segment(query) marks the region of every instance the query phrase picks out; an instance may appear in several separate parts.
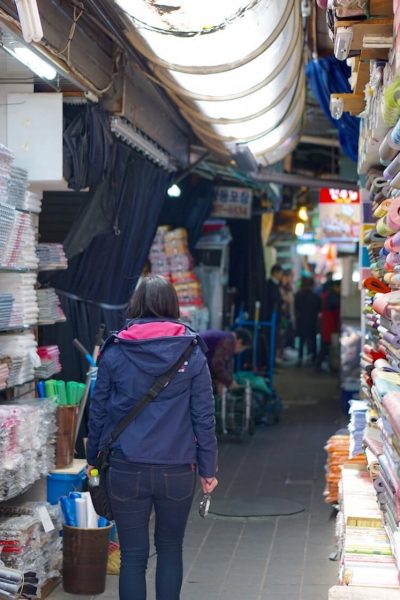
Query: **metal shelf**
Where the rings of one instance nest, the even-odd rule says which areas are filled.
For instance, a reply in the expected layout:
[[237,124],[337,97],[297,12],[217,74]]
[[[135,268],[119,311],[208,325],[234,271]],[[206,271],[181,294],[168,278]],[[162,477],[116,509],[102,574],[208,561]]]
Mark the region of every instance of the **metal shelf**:
[[0,265],[0,274],[1,272],[20,273],[36,273],[37,269],[22,268],[14,267],[9,267]]

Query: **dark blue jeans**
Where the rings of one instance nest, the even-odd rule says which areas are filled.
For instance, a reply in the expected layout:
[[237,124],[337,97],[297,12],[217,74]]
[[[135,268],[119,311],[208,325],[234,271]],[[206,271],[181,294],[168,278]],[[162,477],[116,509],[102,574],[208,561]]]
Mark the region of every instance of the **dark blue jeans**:
[[121,552],[121,567],[119,588],[120,600],[146,600],[146,572],[149,555],[149,520],[153,506],[155,511],[155,544],[157,555],[156,580],[156,600],[179,600],[183,574],[182,551],[184,534],[193,498],[196,480],[195,468],[191,465],[152,465],[127,462],[120,451],[114,449],[108,472],[108,490],[118,533]]

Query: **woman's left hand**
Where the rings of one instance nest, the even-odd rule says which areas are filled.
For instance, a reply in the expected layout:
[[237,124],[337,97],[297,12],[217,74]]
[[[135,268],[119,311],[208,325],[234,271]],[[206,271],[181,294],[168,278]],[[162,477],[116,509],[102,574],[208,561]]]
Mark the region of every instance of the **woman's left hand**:
[[91,475],[91,471],[97,467],[90,465],[88,465],[86,471],[87,476],[89,479]]

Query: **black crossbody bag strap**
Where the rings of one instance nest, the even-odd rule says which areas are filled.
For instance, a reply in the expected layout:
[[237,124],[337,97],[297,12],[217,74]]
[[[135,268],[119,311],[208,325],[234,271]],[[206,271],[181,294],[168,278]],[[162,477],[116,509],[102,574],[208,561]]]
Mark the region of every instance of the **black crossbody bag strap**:
[[183,365],[187,362],[198,343],[198,338],[196,336],[185,351],[174,365],[164,374],[157,379],[153,385],[137,404],[132,409],[120,422],[114,430],[111,435],[110,445],[116,441],[116,440],[123,432],[134,420],[138,415],[151,401],[157,397],[162,390],[166,388]]

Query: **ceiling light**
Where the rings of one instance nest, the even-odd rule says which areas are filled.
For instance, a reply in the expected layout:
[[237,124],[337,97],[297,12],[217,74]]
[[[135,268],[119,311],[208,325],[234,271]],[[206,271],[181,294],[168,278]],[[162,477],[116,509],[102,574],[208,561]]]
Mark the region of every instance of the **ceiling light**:
[[36,0],[15,0],[16,5],[20,21],[23,37],[27,43],[31,43],[32,41],[39,42],[43,37],[43,31],[39,12]]
[[305,226],[303,222],[299,222],[296,224],[295,231],[295,235],[298,237],[302,237],[304,234],[305,230]]
[[57,76],[57,72],[55,68],[32,51],[24,46],[9,46],[3,45],[2,47],[12,56],[22,63],[42,79],[53,80]]
[[177,184],[173,184],[167,191],[168,196],[172,198],[179,198],[181,195],[181,189]]
[[301,207],[298,212],[298,217],[304,222],[308,222],[309,219],[307,209],[306,207]]

